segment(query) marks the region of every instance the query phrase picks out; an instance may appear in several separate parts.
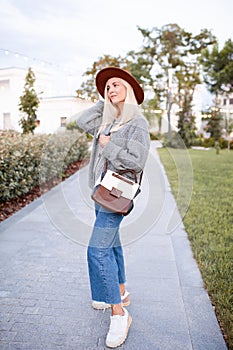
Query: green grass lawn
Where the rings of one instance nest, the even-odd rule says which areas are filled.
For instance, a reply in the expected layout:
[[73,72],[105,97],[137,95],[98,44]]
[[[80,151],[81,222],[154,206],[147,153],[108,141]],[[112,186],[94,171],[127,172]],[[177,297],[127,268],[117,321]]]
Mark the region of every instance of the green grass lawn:
[[[218,156],[215,150],[203,151],[205,150],[194,150],[184,151],[183,150],[165,149],[159,149],[159,155],[164,166],[178,206],[181,212],[184,211],[185,203],[187,210],[183,220],[192,248],[195,257],[198,263],[205,285],[215,309],[216,314],[222,328],[230,349],[233,349],[233,151],[221,150]],[[190,192],[190,184],[187,192],[181,186],[180,177],[186,168],[187,160],[190,155],[193,172],[193,177],[189,175],[189,182],[192,178],[193,186]],[[179,162],[180,155],[186,151],[183,167]]]

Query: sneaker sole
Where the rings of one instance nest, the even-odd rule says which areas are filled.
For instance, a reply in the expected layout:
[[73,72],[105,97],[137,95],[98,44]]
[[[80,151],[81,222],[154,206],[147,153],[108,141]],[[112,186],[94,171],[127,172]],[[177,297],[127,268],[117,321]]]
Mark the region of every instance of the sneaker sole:
[[122,306],[125,307],[129,306],[131,302],[130,301],[129,299],[128,301],[124,302],[122,302]]
[[[111,306],[112,305],[108,304],[105,306],[100,306],[102,305],[98,306],[100,305],[96,306],[98,305],[94,306],[92,304],[93,309],[98,310],[104,310],[110,308]],[[126,301],[128,302],[122,303],[123,308],[124,307],[126,307],[130,305],[130,300]]]
[[93,306],[92,304],[93,309],[98,310],[104,310],[109,308],[112,306],[109,304],[105,305],[107,306],[103,306],[99,305],[101,306],[97,305],[99,306]]
[[125,342],[126,338],[127,338],[129,329],[132,322],[132,318],[131,315],[129,315],[128,320],[127,327],[124,337],[122,337],[122,338],[118,343],[113,345],[108,345],[106,342],[106,346],[110,348],[115,348],[121,345]]

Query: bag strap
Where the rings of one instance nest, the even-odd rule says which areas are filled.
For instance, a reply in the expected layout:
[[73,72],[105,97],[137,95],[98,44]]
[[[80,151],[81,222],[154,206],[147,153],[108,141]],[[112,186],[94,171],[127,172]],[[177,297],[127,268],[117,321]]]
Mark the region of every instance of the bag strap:
[[[135,181],[137,184],[137,174],[134,170],[130,169],[124,169],[126,170],[119,171],[118,174],[121,175],[125,174],[126,173],[132,173],[134,176]],[[105,159],[104,168],[104,173],[108,172],[107,171],[107,159]],[[141,185],[143,173],[143,169],[140,174],[139,182],[139,186]]]

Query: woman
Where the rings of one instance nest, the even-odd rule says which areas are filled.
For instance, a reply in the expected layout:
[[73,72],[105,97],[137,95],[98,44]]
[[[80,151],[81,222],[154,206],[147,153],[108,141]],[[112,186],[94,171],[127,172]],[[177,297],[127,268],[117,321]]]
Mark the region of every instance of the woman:
[[[93,190],[101,180],[105,168],[116,172],[126,169],[131,169],[135,171],[139,179],[146,162],[150,145],[150,141],[147,121],[142,115],[138,105],[143,102],[144,94],[140,85],[130,73],[122,69],[114,67],[108,67],[100,70],[96,77],[96,85],[99,93],[104,98],[104,102],[100,101],[94,106],[82,113],[77,122],[80,128],[94,136],[92,151],[89,167],[89,185]],[[109,331],[106,340],[106,345],[114,349],[125,341],[132,319],[125,307],[130,304],[129,294],[125,288],[126,279],[125,275],[124,258],[119,235],[119,227],[123,218],[121,214],[111,212],[95,203],[96,218],[87,253],[89,274],[92,297],[92,306],[97,309],[103,309],[111,307],[112,313]]]

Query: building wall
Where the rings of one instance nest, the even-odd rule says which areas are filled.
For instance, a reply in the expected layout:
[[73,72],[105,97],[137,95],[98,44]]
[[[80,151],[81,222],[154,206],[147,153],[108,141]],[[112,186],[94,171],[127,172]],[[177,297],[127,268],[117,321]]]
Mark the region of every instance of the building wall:
[[233,94],[228,95],[230,96],[220,96],[219,99],[221,112],[229,119],[233,119]]
[[[20,93],[23,91],[24,81],[25,75],[25,71],[21,69],[1,69],[0,72],[0,129],[12,128],[17,130],[20,129],[18,124],[19,116],[18,106]],[[8,118],[7,126],[4,119],[7,114]]]
[[[75,114],[86,108],[90,107],[93,103],[71,96],[53,96],[52,78],[48,73],[37,72],[33,70],[35,74],[36,80],[34,86],[40,100],[40,104],[37,113],[37,118],[39,121],[39,125],[34,132],[48,133],[52,133],[58,130],[61,126],[61,121],[68,120]],[[23,93],[27,70],[22,68],[16,68],[8,68],[0,69],[0,130],[13,129],[18,131],[22,131],[19,122],[21,116],[19,110],[20,97]]]
[[37,127],[36,132],[45,133],[52,133],[60,130],[65,124],[62,124],[68,122],[76,114],[87,108],[91,107],[93,104],[92,102],[76,98],[77,97],[54,97],[52,98],[45,98],[41,100],[40,106],[37,114],[37,118],[40,122],[40,125]]
[[[222,115],[224,120],[223,121],[225,125],[231,125],[233,122],[233,93],[230,93],[232,94],[220,96],[219,99],[218,97],[219,101],[220,111]],[[223,136],[227,139],[233,140],[233,132],[227,132],[227,129],[228,128],[224,129],[224,134]]]

